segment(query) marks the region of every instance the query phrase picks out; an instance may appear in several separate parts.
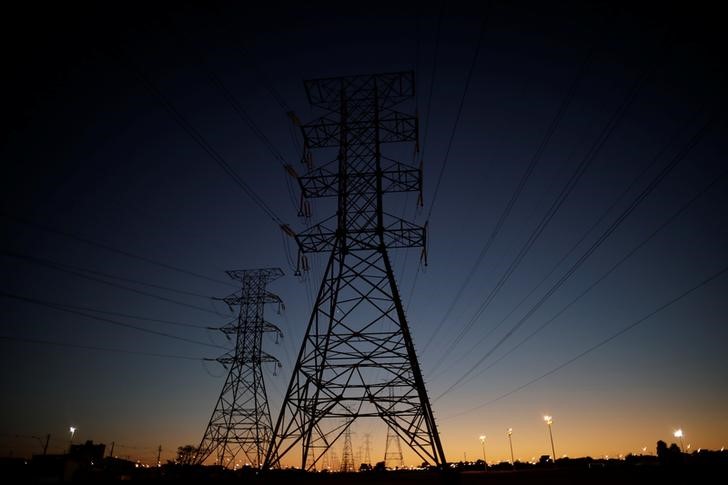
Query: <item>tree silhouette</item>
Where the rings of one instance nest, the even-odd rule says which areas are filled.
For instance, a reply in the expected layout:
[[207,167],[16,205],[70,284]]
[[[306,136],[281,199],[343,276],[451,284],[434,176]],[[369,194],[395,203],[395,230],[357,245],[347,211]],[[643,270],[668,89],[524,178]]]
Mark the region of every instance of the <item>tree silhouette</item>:
[[197,447],[190,445],[187,445],[178,447],[177,454],[177,464],[187,465],[192,464],[195,456],[197,452]]
[[672,466],[680,463],[682,457],[682,453],[678,446],[674,442],[668,447],[664,441],[658,440],[656,449],[658,458],[660,464]]
[[666,458],[668,451],[667,445],[664,441],[660,440],[658,440],[656,446],[656,453],[660,462],[664,462]]

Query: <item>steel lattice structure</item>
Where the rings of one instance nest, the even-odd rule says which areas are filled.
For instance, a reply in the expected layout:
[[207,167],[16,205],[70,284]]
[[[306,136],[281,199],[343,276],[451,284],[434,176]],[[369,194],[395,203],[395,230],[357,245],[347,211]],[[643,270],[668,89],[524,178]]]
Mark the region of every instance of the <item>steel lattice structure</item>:
[[[445,459],[387,249],[419,247],[425,248],[425,229],[385,212],[383,198],[387,193],[421,191],[422,171],[382,154],[382,146],[387,143],[418,142],[418,117],[396,110],[414,97],[414,73],[404,72],[305,81],[305,87],[310,103],[326,112],[320,119],[301,126],[306,149],[337,151],[336,160],[313,170],[298,179],[303,195],[309,198],[337,198],[337,214],[296,236],[304,266],[306,253],[329,252],[328,261],[300,352],[285,396],[264,467],[278,466],[282,458],[300,445],[302,469],[313,469],[317,462],[357,418],[381,418],[422,460],[442,466]],[[304,152],[304,160],[310,160],[310,153]]]
[[272,423],[263,374],[262,364],[269,363],[280,367],[278,359],[262,351],[262,341],[264,333],[273,332],[282,337],[281,329],[264,319],[265,304],[282,302],[278,296],[267,291],[267,284],[283,275],[279,268],[226,271],[231,278],[241,282],[241,291],[222,299],[231,307],[241,305],[237,321],[219,329],[227,336],[235,337],[235,349],[216,360],[229,369],[227,377],[196,455],[195,462],[202,463],[215,453],[215,463],[229,468],[241,451],[249,463],[257,467],[261,466],[271,439]]

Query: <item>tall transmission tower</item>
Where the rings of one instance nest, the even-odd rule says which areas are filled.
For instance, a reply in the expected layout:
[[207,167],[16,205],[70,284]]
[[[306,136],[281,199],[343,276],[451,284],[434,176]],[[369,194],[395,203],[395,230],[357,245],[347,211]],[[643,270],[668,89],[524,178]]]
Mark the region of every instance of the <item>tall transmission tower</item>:
[[[296,236],[299,247],[299,264],[306,269],[306,253],[328,252],[329,258],[301,348],[276,424],[264,467],[274,467],[289,453],[305,469],[313,469],[310,456],[321,457],[357,418],[381,418],[390,430],[402,438],[423,461],[443,466],[445,458],[388,253],[388,249],[418,247],[425,248],[425,229],[384,211],[384,195],[397,192],[421,192],[422,170],[396,161],[394,157],[412,156],[395,142],[418,142],[418,117],[396,110],[414,98],[414,73],[404,72],[311,80],[304,82],[310,104],[324,111],[324,115],[312,123],[301,125],[305,143],[304,160],[310,160],[310,149],[316,149],[333,161],[312,170],[297,180],[306,198],[336,198],[336,214]],[[383,154],[382,149],[386,143],[394,153]]]
[[262,351],[263,334],[271,331],[282,337],[281,329],[264,319],[264,309],[266,304],[272,303],[283,304],[278,296],[267,291],[268,283],[282,276],[283,272],[278,268],[226,271],[231,278],[241,282],[241,291],[222,299],[231,307],[241,305],[237,321],[219,328],[227,337],[235,337],[235,349],[216,360],[229,369],[227,377],[196,455],[195,462],[202,463],[214,454],[215,463],[227,467],[233,466],[236,458],[242,451],[249,464],[260,467],[271,440],[272,424],[265,386],[262,365],[267,362],[280,367],[278,359]]

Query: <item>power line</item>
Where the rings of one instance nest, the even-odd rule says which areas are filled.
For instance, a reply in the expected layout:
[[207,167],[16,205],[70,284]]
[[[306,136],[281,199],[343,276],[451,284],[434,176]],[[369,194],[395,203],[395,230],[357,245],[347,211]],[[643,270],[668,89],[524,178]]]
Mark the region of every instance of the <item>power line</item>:
[[160,18],[164,24],[172,33],[176,37],[178,45],[188,53],[193,53],[198,59],[198,63],[203,66],[209,79],[217,88],[239,117],[250,129],[266,147],[273,156],[282,166],[286,167],[288,163],[282,154],[265,134],[236,97],[223,81],[219,75],[212,69],[206,57],[199,49],[195,48],[186,36],[178,28],[174,21],[165,16],[164,18]]
[[[99,313],[107,315],[118,316],[142,321],[146,321],[182,327],[209,330],[216,329],[216,325],[200,325],[181,322],[147,317],[118,312],[104,310],[82,306],[72,305],[64,303],[59,303],[56,305],[80,311],[88,311],[94,313]],[[231,322],[227,322],[224,324],[228,324]]]
[[426,221],[430,219],[437,197],[445,169],[447,164],[454,139],[456,133],[463,109],[465,100],[467,95],[474,70],[476,66],[482,42],[490,15],[490,1],[488,5],[488,10],[485,17],[482,22],[476,46],[467,75],[464,89],[461,97],[452,131],[451,132],[443,161],[437,179]]
[[124,250],[75,234],[45,225],[29,219],[3,212],[0,212],[0,216],[13,220],[19,223],[35,226],[44,231],[58,235],[101,249],[135,259],[173,271],[209,281],[229,286],[233,286],[229,282],[213,278],[182,268],[159,261]]
[[624,116],[636,97],[637,93],[642,85],[657,67],[657,62],[653,62],[634,83],[627,96],[612,115],[598,137],[590,148],[535,229],[531,233],[519,252],[496,284],[481,303],[475,313],[460,331],[441,356],[434,368],[439,367],[458,343],[462,340],[467,333],[482,315],[518,267],[548,225],[558,212],[583,175],[596,158]]
[[700,109],[683,125],[668,137],[668,141],[663,147],[622,192],[606,210],[601,215],[582,235],[541,280],[489,331],[465,353],[460,355],[460,358],[469,355],[477,349],[489,336],[515,313],[536,291],[545,282],[550,278],[553,274],[579,247],[586,239],[607,217],[623,198],[629,194],[646,173],[652,169],[668,150],[672,145],[672,141],[680,139],[682,134],[689,128],[693,126],[701,113],[703,109]]
[[47,340],[8,336],[0,335],[0,340],[15,342],[37,344],[80,349],[98,351],[135,355],[174,359],[182,360],[201,361],[209,360],[211,359],[171,354],[163,354],[157,353],[136,351],[112,348],[60,342]]
[[628,325],[606,338],[595,344],[573,357],[543,374],[525,383],[520,386],[478,406],[463,411],[446,417],[448,419],[463,415],[485,407],[512,395],[533,384],[549,376],[554,374],[571,364],[612,341],[648,320],[652,317],[676,303],[728,272],[728,266],[724,266],[722,269],[708,277],[699,283],[680,294],[634,322]]
[[556,320],[571,307],[603,281],[625,262],[646,245],[664,229],[677,219],[683,213],[695,202],[725,178],[728,172],[725,172],[713,180],[690,199],[644,239],[612,266],[596,280],[554,315],[543,323],[497,359],[477,373],[464,380],[461,384],[465,384],[486,371],[504,359]]
[[283,221],[268,205],[237,173],[221,154],[214,149],[200,132],[196,130],[174,105],[136,64],[119,49],[115,49],[110,47],[105,53],[127,67],[148,89],[155,96],[166,111],[180,126],[223,170],[264,213],[276,224],[281,228],[288,227]]
[[610,225],[567,271],[529,310],[509,331],[464,374],[453,383],[443,394],[444,395],[458,385],[466,378],[499,347],[553,295],[601,245],[638,206],[641,202],[645,200],[659,184],[674,168],[678,163],[684,159],[687,155],[704,136],[717,118],[717,109],[688,142],[654,178],[630,204]]
[[28,255],[7,251],[0,251],[1,254],[19,259],[25,260],[32,263],[43,266],[62,272],[117,288],[126,290],[135,293],[178,305],[187,307],[221,316],[217,311],[212,310],[196,305],[183,302],[137,289],[129,286],[123,285],[92,276],[88,274],[64,267],[63,265],[44,259]]
[[0,291],[0,297],[5,297],[64,312],[85,317],[93,320],[100,321],[114,325],[136,330],[142,332],[204,346],[225,349],[225,347],[219,345],[211,344],[192,339],[154,330],[123,322],[93,315],[80,311],[65,307],[63,305],[48,301],[20,295],[3,291]]
[[237,52],[239,56],[248,59],[247,65],[251,66],[260,79],[259,84],[264,87],[286,115],[290,115],[293,111],[273,85],[270,79],[265,74],[246,47],[240,46],[238,44],[231,34],[230,30],[230,26],[228,22],[229,18],[215,6],[211,4],[210,9],[214,14],[220,20],[219,24],[227,24],[223,29],[229,42],[228,45]]
[[[491,2],[488,3],[486,16],[482,22],[474,54],[467,75],[465,85],[454,124],[451,132],[446,151],[440,171],[438,175],[432,200],[425,222],[425,228],[427,228],[439,190],[442,178],[448,161],[449,155],[462,112],[465,100],[469,87],[474,69],[477,61],[486,27],[490,14]],[[438,19],[437,34],[430,90],[427,108],[425,130],[425,137],[423,138],[422,149],[420,159],[420,165],[422,165],[424,158],[425,144],[429,127],[429,118],[432,99],[432,95],[437,63],[437,52],[440,36],[440,26],[445,2],[443,1]],[[409,307],[416,285],[421,266],[418,266],[414,276],[407,305]],[[424,348],[428,347],[430,342],[428,341]]]
[[424,158],[427,137],[430,125],[429,121],[434,88],[434,83],[436,75],[437,69],[438,54],[441,31],[441,27],[445,3],[446,1],[442,0],[437,20],[436,29],[435,43],[433,57],[433,64],[431,72],[430,81],[429,92],[425,117],[425,131],[424,136],[422,139],[422,148],[420,152],[420,163],[421,165]]
[[206,299],[211,299],[210,296],[157,284],[111,274],[66,263],[55,262],[45,259],[27,255],[22,255],[10,252],[5,254],[18,258],[26,259],[32,261],[36,261],[49,266],[55,266],[59,268],[64,268],[106,278],[135,284],[152,288],[173,292],[187,296],[191,296]]
[[478,268],[487,254],[521,195],[537,164],[541,159],[544,152],[575,95],[576,89],[586,70],[593,56],[596,44],[592,44],[581,63],[576,75],[549,126],[544,136],[531,159],[516,188],[483,247],[467,275],[437,326],[425,346],[423,352],[427,350],[436,337],[464,293],[465,288],[469,285]]

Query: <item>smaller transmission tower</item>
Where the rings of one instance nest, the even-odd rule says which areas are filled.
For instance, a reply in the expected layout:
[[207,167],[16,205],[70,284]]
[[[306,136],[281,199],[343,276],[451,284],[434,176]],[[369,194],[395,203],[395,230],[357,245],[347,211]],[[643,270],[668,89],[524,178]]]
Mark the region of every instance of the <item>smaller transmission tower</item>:
[[384,462],[386,468],[403,468],[404,465],[403,458],[399,436],[393,432],[391,428],[388,428],[386,438]]
[[365,439],[365,451],[363,459],[363,463],[371,467],[371,458],[370,435],[371,434],[367,433],[364,435]]
[[234,336],[236,348],[217,359],[229,371],[224,385],[196,455],[195,462],[201,464],[214,454],[216,464],[226,467],[233,467],[235,459],[242,450],[248,463],[257,467],[261,466],[272,435],[272,424],[263,375],[262,364],[271,363],[275,366],[281,366],[276,358],[262,351],[262,338],[264,333],[272,332],[282,337],[280,328],[264,320],[264,306],[269,303],[283,304],[279,297],[267,291],[267,284],[283,275],[279,268],[227,271],[228,276],[242,284],[241,291],[222,299],[231,307],[241,305],[237,322],[219,328],[228,338]]
[[351,431],[350,427],[347,427],[344,436],[344,445],[342,457],[342,461],[340,471],[343,472],[354,472],[354,461],[351,436]]

